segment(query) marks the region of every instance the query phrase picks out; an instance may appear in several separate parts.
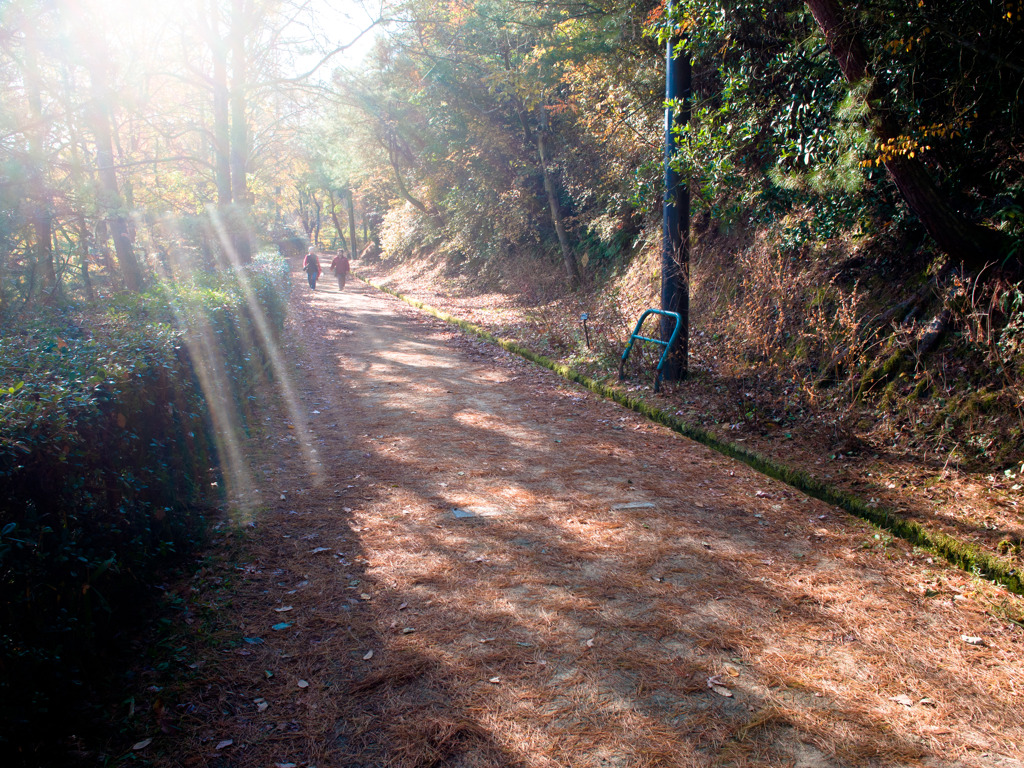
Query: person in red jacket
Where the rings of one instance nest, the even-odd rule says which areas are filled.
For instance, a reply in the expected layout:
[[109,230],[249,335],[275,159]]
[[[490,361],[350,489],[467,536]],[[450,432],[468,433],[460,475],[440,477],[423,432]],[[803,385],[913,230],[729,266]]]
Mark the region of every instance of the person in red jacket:
[[322,272],[321,266],[317,255],[312,245],[308,251],[303,263],[303,269],[307,274],[309,284],[311,289],[315,290],[317,280]]
[[339,249],[336,255],[332,261],[330,267],[337,277],[338,283],[339,291],[343,290],[345,286],[347,276],[350,270],[350,263],[347,257],[344,249]]

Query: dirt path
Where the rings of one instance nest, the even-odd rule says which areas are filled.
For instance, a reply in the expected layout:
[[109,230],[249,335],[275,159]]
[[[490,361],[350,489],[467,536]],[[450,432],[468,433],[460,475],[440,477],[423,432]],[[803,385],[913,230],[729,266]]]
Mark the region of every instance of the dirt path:
[[309,427],[273,421],[261,442],[264,463],[254,471],[261,499],[236,563],[224,560],[203,570],[187,589],[189,654],[155,710],[166,732],[137,754],[163,766],[571,766],[850,765],[1020,766],[1024,741],[1024,631],[998,612],[1018,599],[954,571],[856,521],[487,345],[477,343],[357,282],[340,295],[328,281],[313,295],[297,277],[291,329],[305,338],[289,350]]

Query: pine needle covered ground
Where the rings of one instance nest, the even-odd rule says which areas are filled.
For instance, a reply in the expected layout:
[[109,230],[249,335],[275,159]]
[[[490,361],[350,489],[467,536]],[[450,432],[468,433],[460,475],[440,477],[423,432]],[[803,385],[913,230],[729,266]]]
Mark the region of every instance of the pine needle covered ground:
[[236,499],[245,516],[223,522],[205,568],[170,591],[177,616],[160,649],[136,677],[130,730],[107,753],[155,766],[570,766],[851,765],[1020,766],[1024,719],[1019,706],[1024,630],[1007,616],[1021,615],[1021,600],[882,533],[484,343],[480,343],[362,284],[345,291],[294,292],[289,350],[309,427],[269,415],[252,472],[256,482]]

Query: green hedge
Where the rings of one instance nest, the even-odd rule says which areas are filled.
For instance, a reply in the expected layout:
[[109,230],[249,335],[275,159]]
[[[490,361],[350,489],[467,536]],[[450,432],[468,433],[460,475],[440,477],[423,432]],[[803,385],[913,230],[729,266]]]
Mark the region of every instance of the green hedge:
[[103,306],[53,313],[6,329],[0,342],[0,742],[23,742],[44,717],[56,715],[89,680],[111,639],[144,605],[159,569],[193,548],[203,535],[205,513],[218,496],[216,438],[196,368],[203,363],[190,353],[200,338],[222,367],[239,424],[246,425],[254,413],[256,385],[268,375],[267,356],[254,320],[259,310],[273,334],[282,329],[288,284],[285,276],[268,265],[245,270],[243,282],[230,273],[161,287],[141,296],[120,296]]

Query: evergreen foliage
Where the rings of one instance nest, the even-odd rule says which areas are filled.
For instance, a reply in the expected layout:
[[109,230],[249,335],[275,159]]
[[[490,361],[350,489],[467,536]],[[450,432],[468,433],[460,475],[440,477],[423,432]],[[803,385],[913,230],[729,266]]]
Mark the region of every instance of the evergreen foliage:
[[[207,400],[199,384],[197,367],[208,363],[189,352],[200,334],[224,366],[239,421],[244,424],[255,412],[256,385],[267,376],[265,355],[251,313],[260,312],[278,332],[283,325],[286,284],[276,264],[262,264],[243,272],[163,285],[143,295],[124,296],[103,306],[88,306],[40,315],[17,326],[10,325],[0,341],[0,419],[4,426],[0,441],[0,737],[0,743],[40,737],[33,729],[55,716],[84,691],[97,671],[96,661],[116,651],[115,637],[145,608],[160,573],[201,542],[209,513],[221,497],[217,445]],[[258,306],[249,307],[240,281],[249,283]]]

